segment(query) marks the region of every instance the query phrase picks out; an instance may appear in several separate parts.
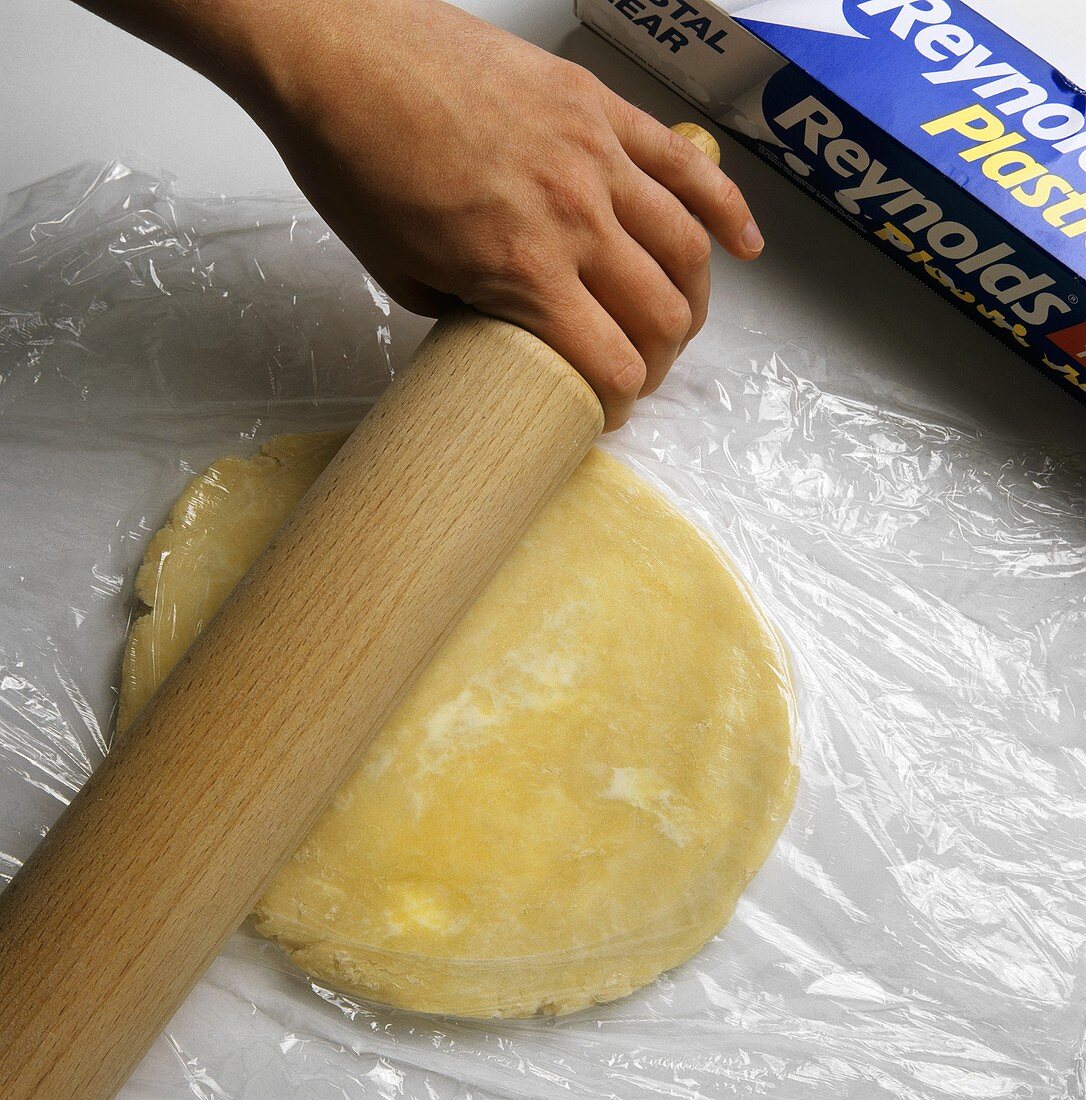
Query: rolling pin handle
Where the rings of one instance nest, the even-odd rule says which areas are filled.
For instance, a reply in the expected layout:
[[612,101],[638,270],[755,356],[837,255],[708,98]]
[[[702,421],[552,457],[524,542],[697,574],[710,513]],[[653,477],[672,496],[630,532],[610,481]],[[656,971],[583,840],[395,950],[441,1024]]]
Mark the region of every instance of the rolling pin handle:
[[721,153],[719,144],[714,136],[701,126],[690,122],[680,122],[670,127],[673,132],[687,139],[698,148],[716,165],[720,166]]

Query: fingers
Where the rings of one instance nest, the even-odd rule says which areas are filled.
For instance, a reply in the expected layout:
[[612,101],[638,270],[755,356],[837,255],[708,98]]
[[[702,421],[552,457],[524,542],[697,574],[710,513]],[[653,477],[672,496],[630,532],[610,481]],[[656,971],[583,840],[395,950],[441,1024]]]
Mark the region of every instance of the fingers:
[[711,234],[735,257],[746,260],[756,258],[765,246],[762,236],[740,191],[732,181],[687,139],[673,132],[642,111],[616,97],[610,104],[611,121],[631,161],[675,196],[702,221]]
[[565,358],[585,379],[599,398],[605,417],[604,431],[609,432],[621,427],[628,419],[634,404],[645,383],[646,369],[642,356],[616,321],[581,282],[575,282],[560,291],[554,291],[545,299],[535,297],[501,311],[502,316],[527,328]]
[[544,319],[542,338],[582,374],[601,402],[605,415],[604,432],[610,432],[625,424],[645,383],[646,367],[641,355],[623,330],[584,285],[580,284],[572,293],[560,314]]
[[[640,171],[631,167],[628,180],[616,186],[613,201],[615,214],[621,226],[657,263],[688,303],[691,321],[678,350],[700,331],[707,316],[710,288],[711,241],[707,232],[672,193]],[[651,377],[648,392],[655,388]]]
[[615,221],[604,237],[605,243],[590,259],[582,263],[581,278],[586,288],[623,331],[637,350],[645,366],[644,392],[654,391],[664,379],[690,329],[692,310],[686,296],[671,280],[654,258]]

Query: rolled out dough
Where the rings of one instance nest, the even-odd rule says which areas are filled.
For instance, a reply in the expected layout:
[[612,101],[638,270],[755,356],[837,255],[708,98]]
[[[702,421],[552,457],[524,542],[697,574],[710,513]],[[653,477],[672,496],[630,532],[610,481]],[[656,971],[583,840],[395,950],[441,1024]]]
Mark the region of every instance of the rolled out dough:
[[[360,765],[258,903],[254,922],[310,975],[365,999],[421,1011],[478,1017],[565,1013],[622,996],[688,958],[724,924],[785,823],[795,789],[789,681],[781,648],[745,589],[715,547],[667,503],[617,461],[594,451],[540,516],[367,751]],[[274,437],[252,458],[224,457],[189,485],[152,541],[137,579],[137,596],[149,609],[134,621],[125,653],[119,725],[127,726],[345,438],[327,434]]]

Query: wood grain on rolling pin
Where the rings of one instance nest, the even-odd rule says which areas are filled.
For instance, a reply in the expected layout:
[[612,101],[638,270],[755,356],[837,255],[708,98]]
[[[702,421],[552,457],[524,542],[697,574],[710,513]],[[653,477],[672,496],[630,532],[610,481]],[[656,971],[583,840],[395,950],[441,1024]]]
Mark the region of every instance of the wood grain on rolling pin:
[[[514,326],[464,310],[438,322],[415,356],[405,380],[393,384],[295,510],[266,551],[133,725],[122,747],[106,759],[0,898],[0,1096],[5,1100],[104,1100],[116,1091],[227,938],[307,831],[395,704],[549,497],[575,468],[602,427],[601,407],[583,380],[551,348]],[[698,126],[675,127],[718,162],[717,142]]]
[[111,1096],[305,833],[409,684],[549,496],[570,475],[602,427],[600,404],[568,364],[534,337],[511,325],[465,312],[439,322],[418,352],[404,382],[395,382],[297,508],[235,593],[137,720],[120,751],[108,757],[0,899],[0,1094],[6,1100],[94,1100]]

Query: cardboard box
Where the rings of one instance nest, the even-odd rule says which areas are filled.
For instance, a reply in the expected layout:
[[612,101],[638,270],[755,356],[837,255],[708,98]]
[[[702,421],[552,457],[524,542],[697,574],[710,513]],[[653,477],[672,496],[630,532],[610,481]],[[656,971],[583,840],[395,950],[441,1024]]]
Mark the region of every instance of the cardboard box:
[[575,0],[579,18],[658,76],[732,134],[1081,400],[1086,401],[1086,94],[1014,38],[956,0]]

